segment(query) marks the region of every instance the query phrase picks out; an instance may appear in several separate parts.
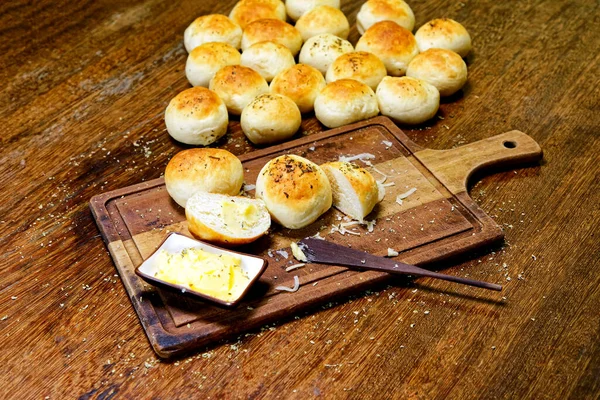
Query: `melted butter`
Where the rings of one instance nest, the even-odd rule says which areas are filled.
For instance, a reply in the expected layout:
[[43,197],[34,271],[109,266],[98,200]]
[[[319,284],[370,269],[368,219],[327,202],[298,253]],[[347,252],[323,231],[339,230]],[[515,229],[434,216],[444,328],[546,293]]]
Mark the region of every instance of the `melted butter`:
[[249,282],[249,278],[241,268],[241,259],[228,254],[214,254],[195,248],[187,248],[178,253],[170,253],[163,250],[157,255],[158,270],[155,277],[170,283],[184,286],[193,290],[224,301],[232,301],[240,297]]
[[231,201],[226,201],[222,203],[222,214],[225,225],[229,231],[236,233],[243,232],[254,227],[259,221],[261,213],[258,207],[254,204],[241,204]]

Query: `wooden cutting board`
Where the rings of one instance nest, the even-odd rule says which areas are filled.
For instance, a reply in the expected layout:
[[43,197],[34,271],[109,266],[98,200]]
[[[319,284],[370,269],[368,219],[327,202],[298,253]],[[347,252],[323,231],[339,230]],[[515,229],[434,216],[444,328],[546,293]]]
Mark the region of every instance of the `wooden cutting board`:
[[[367,153],[371,167],[359,159],[354,162],[369,168],[377,180],[385,178],[386,197],[366,219],[375,222],[370,233],[367,226],[346,226],[349,231],[343,235],[333,227],[345,222],[341,213],[333,208],[309,227],[292,231],[274,225],[269,235],[238,250],[265,257],[270,265],[257,284],[236,309],[224,309],[146,284],[134,272],[135,268],[158,247],[168,232],[176,231],[189,235],[183,209],[169,198],[162,178],[98,195],[91,199],[91,210],[151,344],[159,356],[168,358],[292,315],[301,310],[368,287],[391,277],[384,273],[351,271],[341,267],[313,264],[288,272],[285,267],[298,263],[291,256],[289,242],[317,234],[331,241],[381,255],[391,248],[399,252],[397,259],[407,263],[422,265],[460,254],[502,239],[502,229],[477,206],[467,193],[467,182],[473,171],[489,167],[505,167],[512,164],[538,161],[543,153],[536,142],[522,132],[513,131],[450,150],[434,150],[421,148],[409,140],[395,124],[385,117],[378,117],[367,121],[323,132],[240,156],[245,168],[245,183],[253,184],[259,171],[267,161],[281,154],[297,154],[318,163],[335,160],[341,155],[352,156]],[[277,285],[293,286],[293,275],[299,276],[301,287],[295,294],[274,290]],[[396,197],[414,188],[414,192],[399,203]]]

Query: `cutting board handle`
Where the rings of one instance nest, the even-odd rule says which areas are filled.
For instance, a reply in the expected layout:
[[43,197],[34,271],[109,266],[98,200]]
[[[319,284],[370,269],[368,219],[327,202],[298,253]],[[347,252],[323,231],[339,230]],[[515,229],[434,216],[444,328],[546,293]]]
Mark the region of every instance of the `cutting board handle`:
[[428,149],[416,152],[415,156],[454,194],[466,191],[469,178],[475,171],[492,167],[504,167],[512,165],[539,161],[542,157],[542,149],[531,137],[520,131],[514,130],[453,149],[443,150],[436,150]]

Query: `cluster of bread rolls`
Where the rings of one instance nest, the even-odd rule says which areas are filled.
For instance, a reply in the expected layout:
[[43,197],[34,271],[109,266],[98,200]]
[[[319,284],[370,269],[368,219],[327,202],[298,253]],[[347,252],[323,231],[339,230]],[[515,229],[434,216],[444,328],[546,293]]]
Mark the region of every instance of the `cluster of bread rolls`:
[[184,46],[189,53],[185,69],[188,80],[195,87],[184,91],[171,100],[165,114],[167,129],[173,138],[187,144],[206,146],[215,142],[226,133],[230,115],[240,115],[242,130],[250,141],[256,144],[268,144],[286,140],[295,134],[301,124],[301,114],[314,111],[317,119],[327,127],[336,127],[382,114],[402,124],[419,124],[433,117],[437,112],[440,96],[450,96],[462,88],[467,79],[467,67],[463,59],[471,50],[471,39],[465,28],[456,21],[446,18],[432,20],[419,28],[413,36],[416,16],[404,0],[367,0],[361,7],[356,18],[357,29],[361,36],[355,46],[347,40],[350,29],[349,21],[341,10],[339,0],[251,0],[239,0],[228,16],[217,14],[204,15],[194,20],[184,32]]
[[194,148],[181,151],[174,156],[167,165],[164,177],[167,191],[174,201],[184,207],[189,231],[198,238],[225,246],[234,246],[249,243],[264,235],[270,227],[271,219],[287,229],[300,229],[314,222],[333,205],[351,218],[362,221],[384,197],[384,190],[368,171],[349,162],[329,162],[320,166],[305,158],[295,155],[282,155],[267,162],[258,174],[255,187],[255,198],[241,195],[244,178],[244,172],[240,159],[226,150],[210,148]]

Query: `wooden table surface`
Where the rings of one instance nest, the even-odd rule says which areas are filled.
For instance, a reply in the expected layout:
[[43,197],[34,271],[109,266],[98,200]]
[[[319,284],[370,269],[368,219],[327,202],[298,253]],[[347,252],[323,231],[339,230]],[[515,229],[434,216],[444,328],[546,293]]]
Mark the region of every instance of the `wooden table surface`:
[[[214,12],[228,13],[235,1],[170,2],[154,0],[122,2],[113,0],[38,2],[10,1],[0,3],[0,305],[0,397],[25,399],[196,398],[493,398],[576,399],[600,397],[599,155],[600,67],[599,3],[593,0],[565,1],[410,1],[418,26],[435,17],[447,16],[462,22],[473,36],[474,51],[468,56],[469,81],[462,94],[442,103],[438,119],[421,127],[403,130],[417,144],[436,149],[450,148],[517,128],[531,135],[545,151],[542,163],[485,176],[471,186],[471,196],[505,230],[505,243],[442,266],[447,273],[505,284],[501,294],[428,279],[398,282],[297,315],[175,361],[163,362],[154,355],[87,206],[91,196],[161,176],[169,159],[184,147],[169,139],[162,118],[170,98],[189,86],[184,73],[186,54],[182,42],[183,30],[196,16]],[[219,144],[237,154],[252,150],[243,140],[229,136]],[[342,1],[342,8],[353,24],[362,1]],[[353,27],[351,42],[359,37]]]

